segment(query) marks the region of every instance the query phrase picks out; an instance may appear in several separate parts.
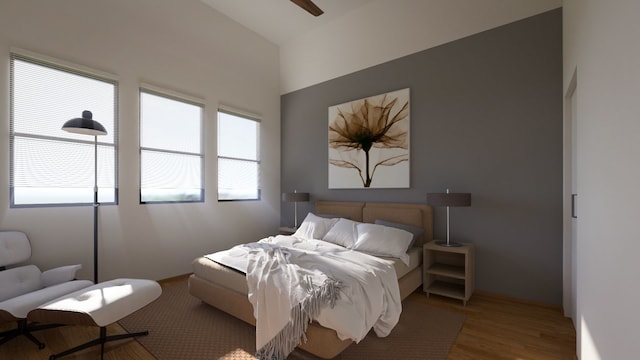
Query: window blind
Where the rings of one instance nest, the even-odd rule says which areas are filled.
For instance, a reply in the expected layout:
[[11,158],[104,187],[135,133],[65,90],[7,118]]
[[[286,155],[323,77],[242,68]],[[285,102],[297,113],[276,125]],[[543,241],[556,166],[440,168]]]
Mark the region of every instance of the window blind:
[[255,200],[260,198],[259,177],[259,128],[260,122],[256,119],[219,109],[218,114],[218,200]]
[[99,201],[105,203],[117,203],[117,145],[117,81],[108,79],[12,52],[10,62],[10,182],[11,206],[34,206],[93,203],[94,163],[94,138],[86,135],[70,133],[61,130],[62,125],[69,119],[81,116],[83,110],[92,111],[95,119],[107,129],[108,135],[98,137],[98,186]]

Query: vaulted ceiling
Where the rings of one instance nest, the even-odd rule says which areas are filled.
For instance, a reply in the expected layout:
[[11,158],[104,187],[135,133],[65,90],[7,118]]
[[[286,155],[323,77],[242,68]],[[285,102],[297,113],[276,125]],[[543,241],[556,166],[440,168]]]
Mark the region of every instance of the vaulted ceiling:
[[314,3],[325,12],[316,18],[289,0],[201,0],[201,1],[239,23],[259,34],[268,40],[278,45],[282,45],[292,39],[311,30],[328,24],[347,13],[357,9],[375,0],[314,0]]
[[455,40],[562,6],[562,0],[312,0],[324,13],[319,16],[313,16],[290,0],[199,0],[279,47],[280,63],[281,93],[286,93]]

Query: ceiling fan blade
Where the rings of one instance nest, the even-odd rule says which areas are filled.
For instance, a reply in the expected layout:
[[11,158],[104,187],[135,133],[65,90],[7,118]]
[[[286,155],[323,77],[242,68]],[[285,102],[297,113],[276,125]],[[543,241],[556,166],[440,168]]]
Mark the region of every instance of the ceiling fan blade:
[[324,13],[321,9],[310,0],[289,0],[299,6],[311,14],[315,16],[318,16]]

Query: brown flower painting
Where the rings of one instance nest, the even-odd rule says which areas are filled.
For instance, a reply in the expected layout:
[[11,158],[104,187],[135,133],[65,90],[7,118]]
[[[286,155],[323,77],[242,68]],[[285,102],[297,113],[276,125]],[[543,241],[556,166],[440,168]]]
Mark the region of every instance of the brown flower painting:
[[409,88],[329,107],[329,188],[409,188],[409,131],[410,127],[409,106]]

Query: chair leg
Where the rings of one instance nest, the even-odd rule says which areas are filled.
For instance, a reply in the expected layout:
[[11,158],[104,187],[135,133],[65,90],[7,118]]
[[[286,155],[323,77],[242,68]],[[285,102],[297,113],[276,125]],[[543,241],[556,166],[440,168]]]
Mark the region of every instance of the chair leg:
[[115,335],[107,336],[106,333],[106,327],[100,327],[100,334],[98,338],[57,354],[51,355],[48,359],[53,360],[99,344],[101,345],[101,359],[103,359],[104,353],[104,346],[106,342],[120,340],[135,337],[144,336],[149,334],[149,332],[145,331],[134,333],[119,334]]
[[40,325],[28,324],[26,319],[21,319],[17,321],[17,328],[0,333],[0,345],[5,343],[12,339],[22,335],[26,337],[31,341],[38,346],[39,350],[45,348],[45,344],[38,340],[31,332],[47,329],[62,326],[59,324],[44,324]]
[[0,333],[0,345],[1,345],[21,335],[20,327],[13,329]]
[[29,332],[24,333],[24,335],[36,345],[37,345],[39,349],[43,349],[45,346],[45,344],[37,339],[34,335]]

